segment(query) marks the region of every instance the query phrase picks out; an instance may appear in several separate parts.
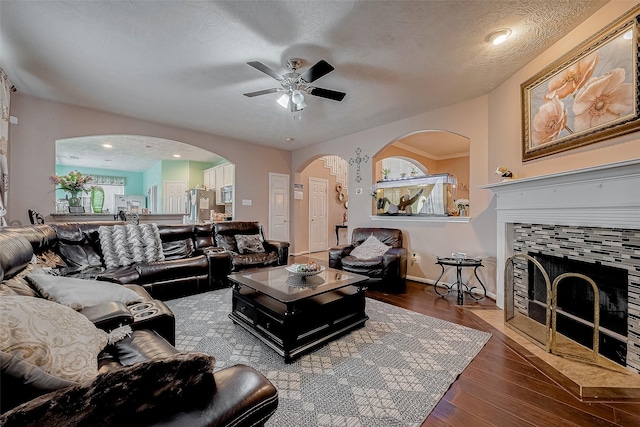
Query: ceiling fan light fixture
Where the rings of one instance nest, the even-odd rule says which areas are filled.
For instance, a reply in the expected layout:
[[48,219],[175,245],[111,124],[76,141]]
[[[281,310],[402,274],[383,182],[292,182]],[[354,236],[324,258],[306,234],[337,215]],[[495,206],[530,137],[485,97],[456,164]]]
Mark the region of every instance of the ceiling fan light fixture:
[[494,31],[487,35],[485,40],[492,43],[494,45],[500,45],[510,37],[512,33],[511,29],[505,28],[506,29],[501,29]]
[[285,109],[289,107],[289,95],[287,94],[283,94],[277,101],[277,103],[283,107]]
[[304,103],[304,97],[300,90],[297,89],[292,92],[291,101],[297,105],[299,106]]

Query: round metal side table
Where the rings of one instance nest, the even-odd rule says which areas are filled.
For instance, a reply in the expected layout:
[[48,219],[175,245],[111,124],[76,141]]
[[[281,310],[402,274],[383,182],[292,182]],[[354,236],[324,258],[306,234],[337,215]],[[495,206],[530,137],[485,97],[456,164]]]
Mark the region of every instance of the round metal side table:
[[[464,301],[464,294],[465,290],[471,298],[477,301],[486,298],[486,289],[484,285],[477,274],[477,269],[483,266],[481,259],[469,258],[454,258],[448,257],[442,258],[438,257],[436,263],[441,266],[442,272],[434,284],[434,290],[439,296],[444,297],[454,291],[454,286],[457,291],[457,301],[458,305],[463,305]],[[462,281],[462,269],[465,267],[474,267],[473,274],[483,290],[483,295],[477,298],[472,291],[478,287],[476,286],[470,287]],[[456,267],[456,282],[450,285],[444,284],[446,288],[446,292],[444,293],[439,292],[437,285],[445,272],[445,266]]]

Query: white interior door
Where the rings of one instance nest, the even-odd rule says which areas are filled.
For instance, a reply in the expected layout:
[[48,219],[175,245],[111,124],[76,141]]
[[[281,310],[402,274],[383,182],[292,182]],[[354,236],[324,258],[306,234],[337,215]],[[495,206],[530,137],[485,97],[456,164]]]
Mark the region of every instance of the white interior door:
[[328,249],[328,227],[327,223],[328,201],[327,197],[328,193],[328,180],[319,178],[309,177],[309,252],[313,252],[324,251]]
[[274,173],[269,173],[269,186],[270,190],[269,201],[269,227],[268,238],[274,240],[285,241],[289,241],[289,175]]
[[164,214],[186,214],[186,182],[182,181],[165,181],[163,186],[164,192]]

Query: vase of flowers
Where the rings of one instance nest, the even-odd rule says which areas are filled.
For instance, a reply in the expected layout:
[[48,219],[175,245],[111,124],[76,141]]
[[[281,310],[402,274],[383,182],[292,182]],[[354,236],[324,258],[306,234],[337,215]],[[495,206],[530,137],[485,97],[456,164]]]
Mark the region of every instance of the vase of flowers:
[[81,200],[79,194],[83,191],[88,193],[88,189],[86,187],[87,183],[91,181],[91,177],[82,175],[82,173],[78,171],[73,171],[66,175],[55,175],[50,177],[51,181],[56,185],[58,185],[57,189],[61,189],[68,193],[67,199],[70,207],[74,207],[81,206]]
[[81,205],[81,199],[78,195],[79,191],[69,191],[70,197],[67,197],[68,202],[69,206],[74,207],[82,206]]
[[467,199],[458,199],[453,202],[458,210],[458,216],[468,216],[469,200]]

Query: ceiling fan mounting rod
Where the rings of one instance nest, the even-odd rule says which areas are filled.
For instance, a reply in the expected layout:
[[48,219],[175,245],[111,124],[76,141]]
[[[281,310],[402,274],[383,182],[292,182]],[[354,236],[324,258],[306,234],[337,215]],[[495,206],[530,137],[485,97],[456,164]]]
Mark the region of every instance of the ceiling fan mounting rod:
[[291,58],[287,60],[286,64],[286,68],[294,72],[302,67],[303,63],[302,59],[298,58]]

